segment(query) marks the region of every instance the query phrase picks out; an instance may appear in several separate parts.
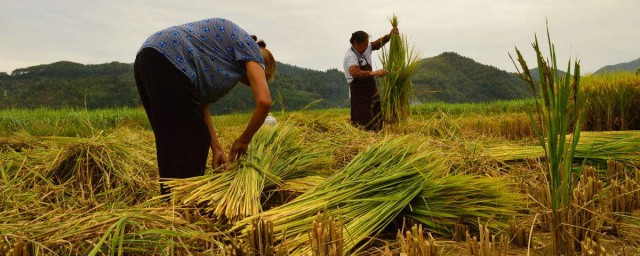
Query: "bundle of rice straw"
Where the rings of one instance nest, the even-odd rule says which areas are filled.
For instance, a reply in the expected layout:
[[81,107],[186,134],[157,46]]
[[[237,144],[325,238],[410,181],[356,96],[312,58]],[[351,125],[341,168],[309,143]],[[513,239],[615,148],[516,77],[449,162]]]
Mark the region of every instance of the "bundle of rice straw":
[[424,224],[425,228],[441,235],[447,236],[452,235],[454,226],[458,223],[474,226],[479,218],[486,219],[493,219],[487,224],[493,228],[505,228],[509,226],[508,221],[509,217],[517,216],[522,204],[523,196],[510,187],[510,183],[506,178],[498,177],[489,177],[455,174],[438,178],[425,180],[426,184],[420,194],[412,200],[410,208],[406,211],[406,215]]
[[311,252],[309,236],[305,235],[318,212],[327,211],[330,216],[337,216],[344,224],[345,252],[354,253],[364,248],[368,243],[370,238],[383,230],[423,189],[426,178],[436,173],[444,173],[447,169],[442,158],[427,148],[417,143],[412,143],[408,137],[396,139],[386,139],[368,148],[355,157],[343,170],[326,179],[315,188],[310,190],[288,203],[264,212],[251,218],[244,219],[236,223],[234,230],[245,229],[254,218],[266,218],[273,221],[274,236],[280,239],[281,246],[286,247],[292,255],[301,255]]
[[[381,87],[380,96],[383,117],[385,121],[392,124],[405,122],[411,115],[410,103],[413,92],[413,85],[411,79],[414,71],[417,66],[419,57],[413,48],[409,47],[407,38],[398,34],[391,34],[390,45],[388,53],[383,47],[381,51],[381,61],[384,69],[390,72],[380,80]],[[398,23],[398,19],[395,14],[389,20],[393,27],[397,29]]]
[[254,137],[245,156],[234,164],[230,171],[182,180],[169,181],[165,183],[171,187],[171,196],[180,203],[187,204],[196,204],[208,212],[213,213],[221,219],[231,222],[262,212],[263,203],[271,197],[285,181],[313,175],[330,165],[330,154],[323,149],[321,145],[306,145],[298,129],[290,125],[277,125],[273,127],[263,127]]

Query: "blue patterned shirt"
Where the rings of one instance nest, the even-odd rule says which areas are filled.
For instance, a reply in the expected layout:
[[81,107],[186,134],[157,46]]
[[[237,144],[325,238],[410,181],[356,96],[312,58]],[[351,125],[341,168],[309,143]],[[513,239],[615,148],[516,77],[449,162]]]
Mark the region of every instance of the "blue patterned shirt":
[[152,35],[145,41],[138,53],[144,48],[153,48],[159,51],[181,71],[188,76],[199,92],[201,103],[210,103],[216,101],[228,93],[246,74],[245,68],[242,61],[255,61],[264,66],[264,62],[260,48],[248,33],[231,21],[219,18],[212,18],[167,28]]

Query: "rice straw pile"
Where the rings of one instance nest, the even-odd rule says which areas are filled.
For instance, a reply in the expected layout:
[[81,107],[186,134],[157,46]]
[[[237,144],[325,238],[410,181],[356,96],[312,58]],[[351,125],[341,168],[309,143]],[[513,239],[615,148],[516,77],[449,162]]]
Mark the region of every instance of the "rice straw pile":
[[109,209],[100,206],[92,209],[79,209],[72,211],[62,212],[58,209],[33,221],[0,222],[0,236],[5,240],[0,243],[14,249],[23,245],[35,255],[48,255],[52,254],[65,255],[120,255],[124,252],[151,255],[163,255],[186,254],[190,251],[203,252],[215,252],[223,248],[221,233],[214,226],[208,225],[204,226],[191,223],[173,209],[164,206],[156,208],[150,207],[133,207],[125,209]]

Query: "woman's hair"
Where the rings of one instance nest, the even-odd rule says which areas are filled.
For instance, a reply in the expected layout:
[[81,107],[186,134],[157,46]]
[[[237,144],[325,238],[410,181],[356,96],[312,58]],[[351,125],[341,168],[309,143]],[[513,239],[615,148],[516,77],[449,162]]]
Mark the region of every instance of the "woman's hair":
[[366,32],[362,31],[357,31],[351,34],[350,42],[353,46],[354,43],[361,43],[365,41],[365,40],[369,38],[369,36]]
[[255,35],[251,35],[251,39],[252,37],[257,43],[260,47],[262,54],[264,62],[265,69],[265,73],[267,81],[271,81],[274,77],[276,69],[276,65],[274,57],[268,49],[266,49],[266,43],[262,40],[257,40],[257,38]]

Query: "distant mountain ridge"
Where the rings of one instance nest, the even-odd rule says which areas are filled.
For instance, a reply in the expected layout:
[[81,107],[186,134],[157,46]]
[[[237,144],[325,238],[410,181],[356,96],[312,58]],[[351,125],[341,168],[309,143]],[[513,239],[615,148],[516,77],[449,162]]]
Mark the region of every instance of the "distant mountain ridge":
[[453,52],[445,52],[437,56],[420,60],[413,78],[417,99],[421,101],[440,101],[452,103],[471,102],[484,102],[498,100],[505,100],[529,97],[530,94],[522,81],[513,74],[499,69],[495,67],[479,63],[470,58],[462,56]]
[[[132,64],[115,62],[95,65],[87,65],[66,61],[40,65],[15,70],[9,74],[0,72],[0,108],[35,108],[39,107],[56,108],[64,107],[83,108],[138,107],[140,103],[134,81]],[[412,79],[414,83],[416,95],[415,99],[419,102],[482,102],[513,99],[529,97],[530,93],[521,80],[511,73],[486,65],[452,52],[446,52],[434,57],[425,58],[420,61]],[[275,79],[268,84],[275,104],[272,108],[274,111],[279,109],[292,110],[300,109],[317,100],[322,100],[314,108],[349,107],[348,85],[342,72],[336,69],[318,71],[278,62]],[[238,85],[228,95],[212,105],[212,112],[217,113],[226,113],[252,110],[255,104],[250,87]]]
[[[115,62],[93,65],[86,65],[68,61],[58,62],[17,69],[9,74],[0,72],[0,108],[60,108],[64,107],[93,109],[100,108],[125,107],[138,107],[140,103],[133,73],[133,64]],[[348,106],[347,91],[343,73],[334,68],[323,72],[294,66],[277,62],[277,74],[275,79],[269,83],[272,96],[276,100],[274,109],[299,109],[317,100],[323,99],[316,107],[343,107]],[[253,109],[255,104],[250,87],[238,85],[227,96],[212,105],[212,113],[227,113]]]
[[629,62],[616,64],[614,65],[608,65],[601,68],[597,70],[594,74],[599,74],[611,72],[626,71],[636,72],[640,67],[640,58],[637,59]]

